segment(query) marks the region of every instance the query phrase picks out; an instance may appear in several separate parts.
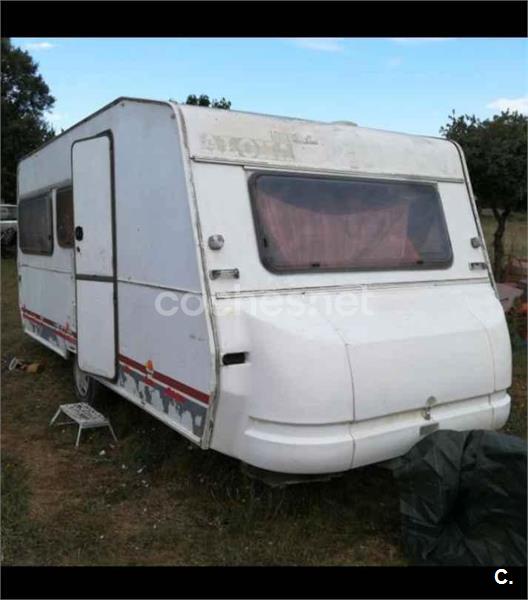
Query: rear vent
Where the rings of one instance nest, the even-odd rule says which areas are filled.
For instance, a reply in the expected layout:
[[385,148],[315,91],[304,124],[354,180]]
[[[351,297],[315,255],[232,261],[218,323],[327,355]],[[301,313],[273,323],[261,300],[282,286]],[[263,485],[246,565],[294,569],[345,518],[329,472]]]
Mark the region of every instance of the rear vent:
[[226,366],[240,364],[245,364],[247,357],[247,352],[238,352],[236,353],[228,353],[223,355],[222,360],[223,365]]

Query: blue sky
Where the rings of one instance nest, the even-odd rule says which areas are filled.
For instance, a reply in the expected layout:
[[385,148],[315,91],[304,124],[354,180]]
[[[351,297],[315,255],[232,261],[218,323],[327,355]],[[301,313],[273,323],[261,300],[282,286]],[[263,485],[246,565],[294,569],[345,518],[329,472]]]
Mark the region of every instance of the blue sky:
[[119,96],[133,96],[184,101],[189,93],[206,93],[211,97],[225,96],[236,109],[327,121],[350,120],[362,126],[436,136],[452,109],[486,118],[508,107],[528,114],[528,39],[382,38],[93,38],[12,38],[13,43],[29,51],[39,64],[40,70],[57,101],[50,120],[57,131],[68,127]]

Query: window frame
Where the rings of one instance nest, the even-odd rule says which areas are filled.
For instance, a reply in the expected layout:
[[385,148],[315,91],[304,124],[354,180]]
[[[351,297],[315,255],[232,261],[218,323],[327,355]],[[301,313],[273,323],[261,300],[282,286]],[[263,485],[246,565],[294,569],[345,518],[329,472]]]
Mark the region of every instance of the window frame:
[[[56,219],[55,228],[57,239],[57,243],[59,247],[66,249],[70,249],[74,248],[75,242],[74,231],[73,208],[73,185],[71,182],[70,184],[61,186],[61,187],[55,189],[55,201]],[[59,234],[59,206],[58,197],[60,192],[63,192],[67,190],[71,190],[72,214],[72,236],[70,244],[66,244],[62,243],[61,238]]]
[[[454,258],[452,245],[441,196],[438,190],[438,183],[428,180],[421,180],[405,178],[399,179],[394,179],[383,177],[369,177],[361,175],[355,176],[348,176],[324,173],[312,173],[288,171],[266,170],[259,170],[251,173],[247,179],[252,213],[260,261],[266,270],[276,275],[363,272],[361,273],[374,272],[424,271],[443,271],[452,267]],[[445,231],[448,246],[449,256],[447,260],[440,263],[417,264],[394,267],[390,266],[368,267],[335,267],[277,268],[272,264],[266,255],[262,242],[265,232],[264,228],[260,220],[257,207],[257,183],[259,178],[264,176],[289,177],[309,179],[380,183],[401,185],[418,184],[431,187],[437,199],[441,224]]]
[[7,210],[13,209],[14,215],[11,215],[4,218],[4,217],[0,216],[0,221],[3,222],[13,221],[17,221],[18,217],[18,205],[16,204],[2,204],[2,208],[5,209],[9,209]]
[[[19,198],[17,205],[18,209],[17,227],[18,229],[18,241],[19,249],[23,254],[39,256],[52,256],[54,252],[55,241],[54,238],[54,224],[53,211],[52,190],[45,190],[47,191],[42,191]],[[21,214],[20,207],[25,201],[38,199],[41,198],[46,200],[48,204],[49,219],[50,227],[50,247],[49,251],[44,251],[26,250],[22,245],[22,239],[23,237],[20,216]]]

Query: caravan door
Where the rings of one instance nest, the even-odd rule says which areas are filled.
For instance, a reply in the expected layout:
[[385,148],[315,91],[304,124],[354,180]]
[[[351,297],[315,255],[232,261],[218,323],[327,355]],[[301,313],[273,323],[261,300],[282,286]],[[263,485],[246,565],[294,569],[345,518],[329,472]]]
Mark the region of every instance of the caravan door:
[[117,358],[115,236],[115,214],[113,182],[113,147],[111,133],[105,133],[95,137],[75,142],[72,147],[72,165],[74,212],[77,337],[78,368],[88,373],[114,380],[117,374]]

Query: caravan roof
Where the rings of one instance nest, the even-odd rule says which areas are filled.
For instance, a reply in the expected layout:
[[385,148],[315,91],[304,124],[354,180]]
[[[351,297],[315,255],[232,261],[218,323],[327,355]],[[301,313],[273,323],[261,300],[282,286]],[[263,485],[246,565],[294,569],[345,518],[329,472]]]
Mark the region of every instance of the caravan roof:
[[25,157],[30,156],[68,133],[75,128],[122,101],[162,104],[171,104],[182,116],[189,153],[194,160],[294,169],[319,172],[331,172],[347,174],[376,173],[409,179],[427,179],[462,182],[464,178],[460,157],[454,144],[440,138],[392,132],[356,126],[353,122],[323,122],[298,118],[194,106],[159,100],[120,97],[61,133]]

